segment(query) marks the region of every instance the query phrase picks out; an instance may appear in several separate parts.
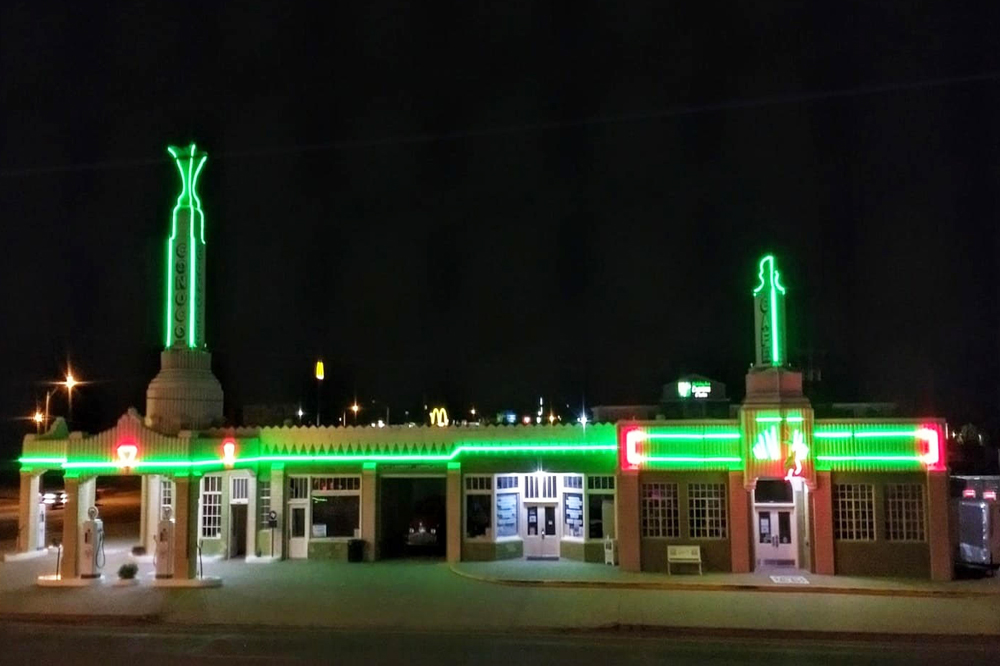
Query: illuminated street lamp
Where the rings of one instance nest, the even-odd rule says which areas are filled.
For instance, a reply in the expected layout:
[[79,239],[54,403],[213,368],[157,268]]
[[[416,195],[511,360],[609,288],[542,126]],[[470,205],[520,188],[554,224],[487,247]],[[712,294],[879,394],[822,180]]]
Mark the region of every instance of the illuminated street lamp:
[[36,410],[32,418],[36,425],[36,431],[39,435],[41,432],[41,427],[44,419],[44,415],[36,406]]
[[[321,392],[322,382],[325,377],[325,370],[323,360],[317,360],[315,368],[315,375],[317,382],[317,403],[316,426],[320,426],[321,396]],[[301,407],[299,416],[301,421]]]
[[360,407],[355,398],[355,401],[350,408],[354,415],[354,424],[357,425],[357,417]]

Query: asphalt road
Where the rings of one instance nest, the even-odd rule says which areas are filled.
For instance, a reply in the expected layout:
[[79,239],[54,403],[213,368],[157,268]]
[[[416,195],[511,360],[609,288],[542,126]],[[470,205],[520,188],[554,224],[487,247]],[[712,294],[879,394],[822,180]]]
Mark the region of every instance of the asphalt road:
[[99,664],[129,662],[135,664],[213,664],[217,663],[266,664],[306,663],[443,665],[450,664],[549,666],[556,664],[628,666],[634,664],[796,664],[958,664],[965,665],[997,663],[997,645],[986,643],[960,643],[906,639],[894,643],[874,642],[839,642],[716,636],[674,637],[663,634],[627,633],[498,634],[369,632],[298,629],[195,628],[151,626],[86,626],[0,623],[0,633],[3,637],[2,662],[8,664]]

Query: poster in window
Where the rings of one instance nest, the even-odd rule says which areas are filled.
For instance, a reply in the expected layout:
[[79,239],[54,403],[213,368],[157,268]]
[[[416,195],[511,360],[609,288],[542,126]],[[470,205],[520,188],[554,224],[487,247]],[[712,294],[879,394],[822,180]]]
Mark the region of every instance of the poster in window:
[[327,526],[324,522],[319,524],[313,523],[311,531],[312,537],[317,538],[323,538],[327,536]]
[[518,501],[519,494],[515,493],[504,493],[497,495],[497,536],[502,537],[517,536],[518,530],[517,523]]
[[575,537],[583,537],[583,495],[580,493],[566,493],[564,496],[564,520],[566,527],[566,536]]

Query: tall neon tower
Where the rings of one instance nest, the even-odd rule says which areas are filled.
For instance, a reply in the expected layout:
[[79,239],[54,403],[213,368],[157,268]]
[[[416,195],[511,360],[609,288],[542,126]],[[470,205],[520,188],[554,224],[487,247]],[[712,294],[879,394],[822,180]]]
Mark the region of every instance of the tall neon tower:
[[755,322],[756,367],[764,366],[781,367],[787,365],[785,317],[785,290],[773,255],[766,255],[760,259],[758,267],[758,285],[753,289]]
[[197,192],[197,182],[208,155],[197,150],[193,142],[187,148],[168,147],[168,151],[175,163],[181,179],[181,190],[173,209],[170,235],[167,241],[166,274],[167,289],[165,326],[165,349],[184,347],[192,349],[205,349],[205,228],[204,213]]
[[185,147],[171,147],[167,149],[180,177],[180,191],[171,212],[169,232],[165,246],[166,286],[165,291],[164,349],[161,353],[161,370],[147,388],[146,415],[147,426],[165,434],[174,434],[182,430],[197,430],[221,424],[223,415],[223,394],[221,385],[211,370],[211,356],[208,350],[205,332],[206,263],[205,216],[197,190],[198,180],[208,156],[192,143]]

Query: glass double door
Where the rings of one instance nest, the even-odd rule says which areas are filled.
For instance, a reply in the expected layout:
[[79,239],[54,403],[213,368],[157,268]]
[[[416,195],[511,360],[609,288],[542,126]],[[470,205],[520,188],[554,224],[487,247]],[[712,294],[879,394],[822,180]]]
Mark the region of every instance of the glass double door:
[[526,530],[524,540],[524,556],[528,559],[559,559],[559,540],[556,517],[557,505],[553,504],[526,504]]
[[756,568],[777,567],[797,567],[798,549],[794,506],[759,506],[755,507],[755,548]]

